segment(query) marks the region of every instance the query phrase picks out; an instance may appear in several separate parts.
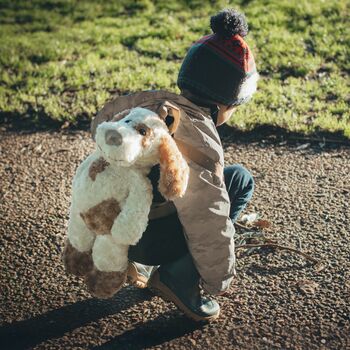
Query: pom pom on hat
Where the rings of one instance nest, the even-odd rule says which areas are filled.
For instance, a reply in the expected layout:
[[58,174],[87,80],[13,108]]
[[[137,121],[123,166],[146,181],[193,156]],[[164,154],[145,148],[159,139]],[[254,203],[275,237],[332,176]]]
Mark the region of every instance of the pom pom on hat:
[[213,32],[223,37],[227,38],[232,36],[238,34],[242,37],[246,36],[248,33],[248,26],[244,15],[240,13],[233,9],[225,9],[210,18],[210,25]]

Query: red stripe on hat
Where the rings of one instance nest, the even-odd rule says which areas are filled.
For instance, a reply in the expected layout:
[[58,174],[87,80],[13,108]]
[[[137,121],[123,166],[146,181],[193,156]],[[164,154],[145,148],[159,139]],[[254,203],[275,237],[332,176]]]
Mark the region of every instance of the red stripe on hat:
[[216,51],[237,65],[245,72],[249,72],[254,70],[255,64],[254,59],[247,44],[240,35],[237,34],[232,36],[231,38],[223,38],[214,33],[209,35],[205,36],[198,40],[193,45],[203,44],[209,46]]
[[239,59],[230,52],[227,50],[223,50],[222,46],[218,45],[214,42],[210,41],[206,42],[204,44],[213,48],[219,53],[226,57],[228,59],[233,62],[237,65],[243,70],[246,71],[244,61]]
[[233,40],[239,41],[241,46],[244,51],[244,59],[245,71],[248,72],[255,70],[255,63],[254,56],[253,56],[249,47],[242,37],[241,36],[237,34],[232,37]]

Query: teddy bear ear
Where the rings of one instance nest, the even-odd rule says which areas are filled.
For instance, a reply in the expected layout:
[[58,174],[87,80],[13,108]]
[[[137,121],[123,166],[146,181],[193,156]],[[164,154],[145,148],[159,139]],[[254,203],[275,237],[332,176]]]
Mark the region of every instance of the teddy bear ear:
[[189,168],[185,159],[184,159],[175,142],[170,135],[167,135],[162,138],[159,148],[160,168],[160,176],[158,188],[163,197],[168,200],[172,200],[176,198],[181,197],[185,194],[187,187],[189,176]]
[[168,101],[164,101],[160,106],[157,111],[157,112],[161,119],[163,119],[167,126],[168,126],[169,132],[171,135],[175,133],[179,125],[181,117],[181,109],[176,106]]

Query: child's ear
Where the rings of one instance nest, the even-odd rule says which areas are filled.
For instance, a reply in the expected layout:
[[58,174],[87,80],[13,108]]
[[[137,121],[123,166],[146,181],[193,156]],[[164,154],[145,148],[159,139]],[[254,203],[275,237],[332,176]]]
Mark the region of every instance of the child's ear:
[[187,187],[189,175],[189,168],[187,163],[178,149],[176,144],[170,135],[162,138],[159,148],[160,164],[160,178],[158,188],[163,197],[170,200],[183,196]]

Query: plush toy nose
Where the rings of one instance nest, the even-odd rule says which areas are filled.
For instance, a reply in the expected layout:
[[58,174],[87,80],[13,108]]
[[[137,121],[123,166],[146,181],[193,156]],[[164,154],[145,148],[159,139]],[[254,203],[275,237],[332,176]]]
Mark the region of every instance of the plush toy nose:
[[122,140],[122,135],[116,130],[107,130],[105,134],[105,142],[107,143],[105,144],[118,146],[122,144],[123,138]]

